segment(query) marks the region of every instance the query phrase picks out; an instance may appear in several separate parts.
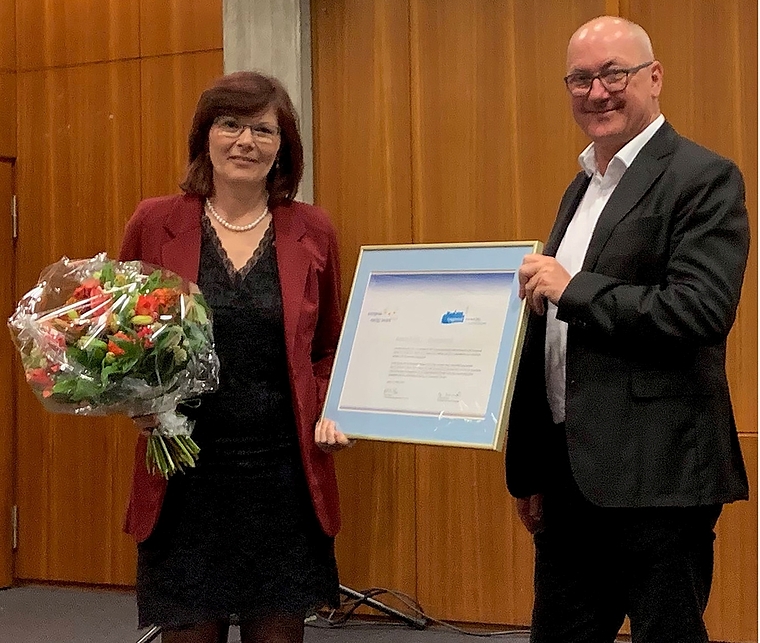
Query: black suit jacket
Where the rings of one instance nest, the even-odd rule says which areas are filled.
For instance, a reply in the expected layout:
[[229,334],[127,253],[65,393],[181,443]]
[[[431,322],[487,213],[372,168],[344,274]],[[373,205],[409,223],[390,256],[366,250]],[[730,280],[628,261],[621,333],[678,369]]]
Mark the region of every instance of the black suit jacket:
[[[680,136],[665,122],[631,163],[601,214],[580,272],[573,277],[558,303],[558,319],[567,322],[565,435],[559,435],[551,417],[546,392],[544,369],[545,318],[531,314],[511,408],[506,456],[508,490],[521,498],[547,489],[556,471],[557,455],[566,445],[574,479],[588,501],[608,507],[685,506],[728,502],[748,497],[748,484],[737,436],[725,370],[726,338],[735,318],[750,241],[742,175],[732,162]],[[567,189],[544,253],[554,255],[590,181],[582,171]]]

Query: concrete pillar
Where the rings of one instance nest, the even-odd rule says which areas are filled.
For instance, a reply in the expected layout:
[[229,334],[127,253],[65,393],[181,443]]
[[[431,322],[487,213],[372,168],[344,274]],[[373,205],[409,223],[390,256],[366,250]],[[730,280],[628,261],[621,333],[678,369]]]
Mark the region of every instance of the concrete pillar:
[[310,0],[223,0],[223,37],[225,73],[242,70],[258,70],[278,78],[288,91],[300,117],[300,129],[303,142],[305,163],[304,174],[299,193],[299,199],[311,203],[313,199],[313,137],[312,126],[310,8]]

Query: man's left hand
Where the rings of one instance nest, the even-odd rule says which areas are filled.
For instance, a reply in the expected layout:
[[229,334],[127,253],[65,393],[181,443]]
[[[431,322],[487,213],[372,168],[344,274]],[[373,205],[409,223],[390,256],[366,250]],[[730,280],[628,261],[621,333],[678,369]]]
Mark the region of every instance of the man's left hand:
[[523,262],[518,271],[519,282],[520,286],[519,296],[525,299],[532,310],[539,315],[543,315],[545,311],[545,299],[556,305],[571,279],[570,275],[565,269],[554,257],[538,254],[529,254],[524,257]]
[[537,533],[543,526],[543,494],[536,494],[531,496],[523,498],[518,498],[516,501],[518,516],[531,535]]

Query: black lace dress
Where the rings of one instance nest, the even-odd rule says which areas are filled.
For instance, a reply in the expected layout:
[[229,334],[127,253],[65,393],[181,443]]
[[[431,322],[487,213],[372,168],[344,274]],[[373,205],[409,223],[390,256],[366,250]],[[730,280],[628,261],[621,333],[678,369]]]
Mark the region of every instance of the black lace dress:
[[322,532],[314,512],[302,467],[287,371],[282,310],[273,231],[271,224],[255,254],[239,272],[234,269],[208,220],[204,215],[199,285],[213,312],[215,340],[221,366],[219,391],[204,397],[199,408],[187,413],[197,420],[193,436],[202,449],[195,469],[171,477],[160,517],[153,534],[138,547],[137,594],[140,626],[175,627],[238,616],[241,620],[275,614],[298,614],[338,600],[338,579],[332,539]]

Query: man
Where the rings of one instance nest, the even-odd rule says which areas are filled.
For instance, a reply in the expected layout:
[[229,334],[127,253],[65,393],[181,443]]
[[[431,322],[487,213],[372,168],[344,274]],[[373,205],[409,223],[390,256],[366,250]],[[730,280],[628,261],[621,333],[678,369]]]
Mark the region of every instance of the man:
[[512,406],[507,447],[507,482],[525,526],[534,534],[536,552],[532,642],[590,643],[613,641],[627,613],[634,643],[708,641],[703,618],[712,579],[714,528],[723,504],[748,497],[748,486],[732,413],[725,370],[726,338],[735,318],[748,251],[748,222],[741,174],[733,163],[678,135],[658,110],[664,72],[642,27],[619,18],[600,17],[582,26],[568,42],[566,83],[575,120],[592,142],[579,158],[582,170],[566,191],[543,255],[529,255],[519,270],[521,293],[532,310]]

